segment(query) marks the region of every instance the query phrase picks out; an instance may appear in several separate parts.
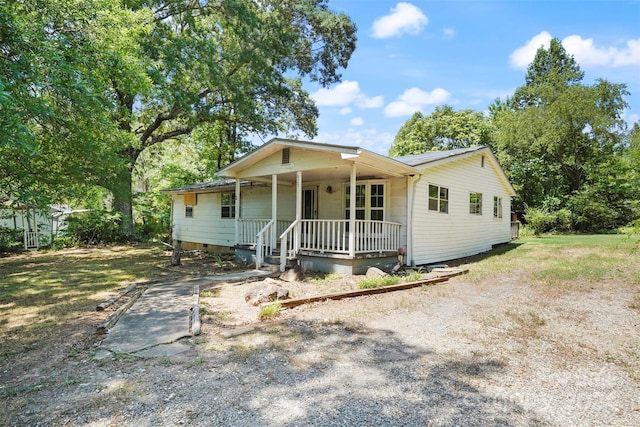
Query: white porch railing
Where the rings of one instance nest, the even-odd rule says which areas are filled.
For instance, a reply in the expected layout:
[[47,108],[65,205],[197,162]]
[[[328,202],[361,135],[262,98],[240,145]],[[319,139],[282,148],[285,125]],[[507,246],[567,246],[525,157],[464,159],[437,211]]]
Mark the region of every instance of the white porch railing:
[[270,221],[269,219],[238,219],[239,225],[239,233],[238,240],[237,244],[242,245],[252,245],[256,243],[256,237],[260,232]]
[[[239,235],[237,244],[242,245],[252,245],[256,244],[256,238],[260,231],[272,220],[268,219],[239,219]],[[290,223],[288,220],[276,220],[277,228],[276,236],[278,236],[287,228]]]
[[275,221],[273,219],[267,223],[267,225],[260,230],[256,237],[256,268],[260,268],[262,265],[266,256],[272,255],[273,251],[272,242],[272,237],[274,230]]
[[[327,220],[316,219],[312,220],[301,220],[293,223],[280,235],[281,259],[280,265],[282,272],[285,267],[287,257],[293,257],[301,250],[312,252],[327,253],[349,254],[349,220]],[[355,253],[393,252],[397,251],[401,244],[401,224],[383,221],[355,220]],[[299,235],[299,243],[295,242]]]
[[[249,236],[245,236],[246,241],[240,244],[251,244],[255,243],[256,255],[256,268],[260,268],[264,262],[265,257],[272,255],[277,245],[277,238],[286,227],[289,221],[281,220],[240,220],[249,225],[248,229],[252,230],[255,225],[262,221],[266,222],[264,226],[255,234],[253,239],[249,240]],[[242,235],[246,231],[242,231]]]
[[297,237],[298,235],[297,231],[300,227],[301,220],[297,220],[292,223],[289,226],[284,232],[280,234],[280,249],[281,253],[280,262],[280,271],[284,272],[287,260],[287,258],[294,257],[297,251],[299,244]]
[[301,220],[301,241],[298,249],[312,251],[316,251],[322,253],[326,252],[345,253],[349,253],[348,220],[325,220],[316,219],[312,220]]
[[374,221],[356,220],[356,231],[355,252],[360,253],[397,251],[400,246],[400,235],[402,224],[384,221]]

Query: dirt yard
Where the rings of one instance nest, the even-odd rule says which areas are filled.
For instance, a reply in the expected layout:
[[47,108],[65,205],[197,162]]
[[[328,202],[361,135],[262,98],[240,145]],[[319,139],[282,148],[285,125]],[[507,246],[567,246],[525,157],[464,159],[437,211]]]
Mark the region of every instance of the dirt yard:
[[[52,342],[65,350],[40,348],[36,355],[28,346],[21,354],[3,357],[0,391],[4,404],[0,425],[235,425],[240,426],[361,425],[394,426],[579,425],[640,426],[640,260],[617,240],[567,242],[547,240],[513,245],[489,256],[462,262],[471,272],[444,283],[379,295],[304,305],[282,311],[277,318],[264,322],[257,321],[258,308],[246,305],[243,295],[254,283],[201,289],[203,335],[180,341],[185,351],[170,357],[143,359],[125,356],[99,361],[92,358],[100,337],[70,331]],[[295,297],[355,288],[360,277],[307,275],[307,280],[286,285]],[[252,331],[226,340],[219,333],[243,326],[254,326]],[[82,322],[94,325],[96,313],[86,314]]]

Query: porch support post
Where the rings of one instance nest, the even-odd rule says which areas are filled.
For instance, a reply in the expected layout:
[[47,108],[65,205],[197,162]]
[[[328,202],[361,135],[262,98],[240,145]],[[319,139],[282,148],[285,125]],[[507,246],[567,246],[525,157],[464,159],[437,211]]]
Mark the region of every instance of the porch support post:
[[297,171],[296,176],[296,221],[299,223],[295,230],[295,235],[294,248],[296,252],[300,249],[301,239],[301,227],[299,222],[302,218],[302,171]]
[[235,210],[235,244],[237,245],[240,241],[240,224],[241,200],[240,183],[240,179],[236,177],[235,180],[235,195],[236,199]]
[[354,259],[355,255],[356,229],[355,220],[356,222],[356,163],[354,162],[351,167],[350,182],[350,200],[349,213],[350,211],[349,220],[349,256]]
[[272,174],[272,199],[271,203],[272,211],[272,221],[274,222],[271,234],[271,238],[270,243],[272,250],[276,247],[277,222],[277,195],[278,187],[277,189],[278,183],[277,174]]

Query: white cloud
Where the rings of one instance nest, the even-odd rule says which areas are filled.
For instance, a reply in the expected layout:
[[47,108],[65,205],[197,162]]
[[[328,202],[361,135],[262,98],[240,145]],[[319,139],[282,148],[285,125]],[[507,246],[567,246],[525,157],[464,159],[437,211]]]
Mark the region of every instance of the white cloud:
[[572,35],[565,38],[562,42],[563,46],[568,53],[573,55],[578,64],[586,66],[591,65],[605,65],[609,62],[612,48],[609,48],[609,51],[596,48],[593,43],[593,39],[584,39],[577,35]]
[[349,105],[354,104],[360,108],[380,108],[384,102],[383,96],[377,96],[369,98],[361,92],[357,81],[353,81],[345,80],[333,88],[329,89],[325,88],[320,89],[311,95],[318,106],[333,107],[345,107],[341,110],[341,114],[347,114],[351,112]]
[[388,104],[384,111],[386,117],[391,117],[408,116],[413,114],[418,111],[422,111],[424,106],[428,105],[441,104],[450,99],[451,94],[442,88],[437,88],[429,92],[414,87],[409,89],[408,89],[395,101]]
[[627,48],[621,51],[617,52],[614,58],[613,62],[613,66],[636,65],[640,65],[640,38],[627,41]]
[[[575,59],[580,66],[599,66],[618,67],[630,65],[640,65],[640,39],[634,39],[627,41],[626,46],[620,49],[612,46],[608,47],[602,47],[596,46],[592,38],[584,39],[578,35],[571,35],[566,37],[562,41],[562,45],[569,54],[573,55]],[[525,69],[534,59],[537,51],[541,46],[548,48],[552,37],[547,31],[543,31],[531,39],[523,46],[515,50],[510,56],[510,62],[513,67],[521,69]]]
[[391,9],[391,13],[380,18],[374,21],[372,29],[372,37],[382,39],[401,35],[405,33],[413,35],[419,34],[428,23],[428,18],[419,8],[409,3],[401,2]]
[[381,107],[384,103],[384,99],[383,96],[376,96],[372,98],[368,98],[363,96],[356,99],[356,103],[359,107],[364,109],[369,108],[377,108]]
[[596,46],[591,38],[585,39],[577,35],[572,35],[565,38],[562,42],[567,52],[573,55],[577,62],[581,65],[588,66],[592,65],[599,66],[609,66],[616,67],[630,65],[640,65],[640,39],[630,40],[626,43],[626,47],[622,49],[614,47],[603,48]]
[[443,31],[443,37],[446,39],[450,39],[455,37],[456,36],[456,32],[454,29],[450,28],[445,28]]
[[538,49],[543,46],[548,49],[552,36],[547,31],[543,31],[531,39],[523,46],[515,50],[510,56],[510,62],[513,67],[518,68],[527,68],[528,66],[533,60]]
[[345,106],[353,102],[356,97],[360,95],[359,82],[346,80],[332,88],[322,88],[312,94],[312,97],[318,106]]
[[364,121],[362,117],[355,117],[357,118],[353,118],[350,120],[350,124],[353,126],[362,126],[364,123]]
[[351,113],[353,111],[351,107],[344,107],[340,109],[339,112],[340,115],[347,115]]

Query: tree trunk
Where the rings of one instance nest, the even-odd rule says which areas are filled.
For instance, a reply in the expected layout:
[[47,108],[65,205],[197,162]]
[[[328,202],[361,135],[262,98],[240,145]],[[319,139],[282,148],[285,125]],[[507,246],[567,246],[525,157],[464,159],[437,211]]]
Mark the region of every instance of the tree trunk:
[[172,266],[177,266],[181,265],[181,241],[179,240],[174,240],[173,243],[173,253],[171,263]]
[[111,189],[114,199],[114,210],[122,215],[121,231],[126,238],[130,240],[136,240],[136,236],[133,217],[132,204],[132,172],[127,168],[123,168],[118,174],[118,181],[113,189]]

